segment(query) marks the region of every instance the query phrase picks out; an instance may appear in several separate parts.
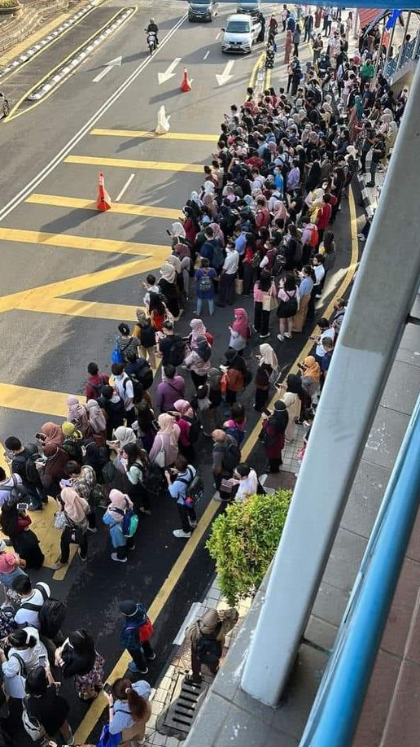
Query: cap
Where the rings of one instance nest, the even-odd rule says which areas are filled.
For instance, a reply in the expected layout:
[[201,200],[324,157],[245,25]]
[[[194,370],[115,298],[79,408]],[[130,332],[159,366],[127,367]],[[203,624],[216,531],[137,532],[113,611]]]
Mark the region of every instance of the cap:
[[17,562],[16,558],[14,554],[10,552],[7,552],[0,555],[0,573],[9,573],[13,571],[16,566]]
[[125,600],[120,603],[119,608],[122,614],[126,616],[133,616],[137,611],[137,603],[132,600]]

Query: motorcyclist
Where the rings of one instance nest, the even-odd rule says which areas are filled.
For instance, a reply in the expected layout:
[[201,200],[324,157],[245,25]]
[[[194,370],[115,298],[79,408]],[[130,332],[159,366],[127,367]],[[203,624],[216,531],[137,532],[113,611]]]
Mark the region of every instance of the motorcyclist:
[[156,23],[154,18],[151,18],[148,26],[146,30],[146,34],[153,33],[156,35],[156,44],[159,45],[158,35],[159,29]]

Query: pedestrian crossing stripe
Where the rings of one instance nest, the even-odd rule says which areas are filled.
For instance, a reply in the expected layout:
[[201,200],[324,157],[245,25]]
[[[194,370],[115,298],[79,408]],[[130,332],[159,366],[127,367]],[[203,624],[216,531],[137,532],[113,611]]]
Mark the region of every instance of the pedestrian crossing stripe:
[[66,248],[109,253],[124,254],[141,256],[154,254],[157,251],[168,255],[170,251],[168,247],[161,245],[121,241],[108,239],[92,238],[67,234],[58,234],[19,229],[7,228],[0,227],[0,241],[6,241],[35,244],[60,248]]
[[88,133],[92,136],[103,136],[125,138],[152,139],[197,142],[210,142],[217,143],[219,138],[218,135],[193,133],[170,132],[160,135],[152,131],[136,130],[95,128]]
[[107,157],[99,157],[72,155],[64,158],[64,163],[84,165],[94,165],[102,168],[106,167],[125,168],[143,170],[151,170],[177,172],[192,173],[203,173],[204,164],[188,164],[176,162],[143,161],[139,160]]
[[[140,217],[163,218],[161,219],[175,220],[179,218],[180,214],[180,209],[165,208],[145,205],[141,205],[122,203],[112,203],[112,210],[104,214],[107,215],[117,214],[132,215],[136,215]],[[56,195],[34,193],[27,198],[26,202],[31,204],[46,205],[56,207],[64,207],[68,208],[90,210],[98,213],[97,203],[91,200],[83,198],[78,198]]]

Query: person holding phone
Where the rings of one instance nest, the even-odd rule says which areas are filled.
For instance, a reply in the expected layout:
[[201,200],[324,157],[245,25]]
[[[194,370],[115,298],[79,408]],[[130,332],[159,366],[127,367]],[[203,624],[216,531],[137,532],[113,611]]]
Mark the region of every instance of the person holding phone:
[[67,720],[70,707],[65,698],[59,694],[60,688],[60,683],[54,681],[47,657],[40,657],[39,665],[30,672],[26,679],[26,690],[25,705],[29,719],[36,719],[44,728],[47,738],[52,738],[60,735],[66,745],[74,745],[74,739],[71,728]]
[[127,678],[117,678],[111,686],[104,689],[109,706],[109,734],[114,735],[122,734],[122,742],[119,743],[120,747],[128,747],[142,743],[144,739],[146,725],[151,716],[151,706],[149,702],[151,687],[144,679],[133,683]]

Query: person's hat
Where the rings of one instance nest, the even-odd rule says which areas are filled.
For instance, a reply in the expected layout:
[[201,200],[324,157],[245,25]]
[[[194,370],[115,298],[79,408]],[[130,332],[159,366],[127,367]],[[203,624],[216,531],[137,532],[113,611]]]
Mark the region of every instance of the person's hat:
[[125,600],[120,603],[119,608],[122,614],[126,616],[134,616],[137,611],[137,604],[132,600]]
[[0,555],[0,573],[4,573],[6,574],[11,572],[15,569],[16,565],[16,558],[14,554],[10,552],[7,552]]

